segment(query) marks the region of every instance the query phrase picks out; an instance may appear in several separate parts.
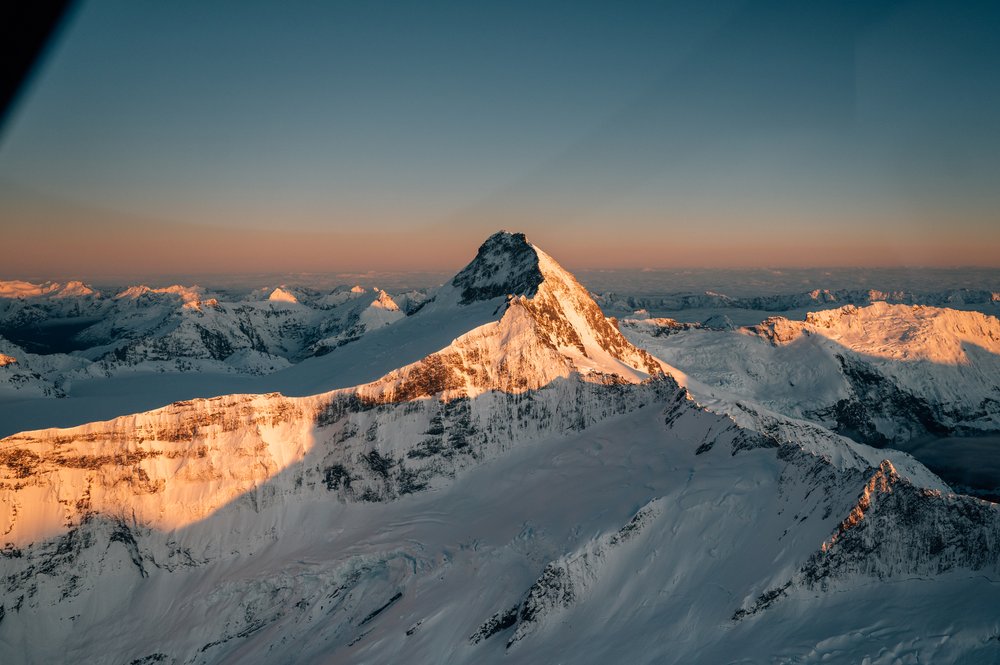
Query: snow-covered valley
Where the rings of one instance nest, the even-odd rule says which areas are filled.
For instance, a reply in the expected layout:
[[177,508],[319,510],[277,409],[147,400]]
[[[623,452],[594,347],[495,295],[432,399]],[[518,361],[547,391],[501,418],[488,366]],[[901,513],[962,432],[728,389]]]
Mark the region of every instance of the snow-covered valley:
[[[210,303],[206,293],[168,294],[172,305],[132,310],[87,294],[72,296],[83,317],[105,317],[74,336],[96,344],[81,354],[33,354],[10,342],[0,349],[0,372],[16,366],[25,379],[7,380],[0,456],[0,645],[5,663],[450,662],[993,662],[1000,653],[1000,506],[959,492],[897,446],[934,436],[1000,431],[1000,323],[984,313],[878,302],[741,328],[641,317],[611,320],[575,278],[520,234],[498,233],[453,280],[428,294],[312,294],[279,288],[245,304]],[[71,429],[7,427],[27,404],[74,404],[73,385],[132,380],[132,394],[161,381],[205,378],[220,397],[194,394],[162,408],[122,416],[127,400]],[[7,321],[65,315],[58,287],[6,304]]]

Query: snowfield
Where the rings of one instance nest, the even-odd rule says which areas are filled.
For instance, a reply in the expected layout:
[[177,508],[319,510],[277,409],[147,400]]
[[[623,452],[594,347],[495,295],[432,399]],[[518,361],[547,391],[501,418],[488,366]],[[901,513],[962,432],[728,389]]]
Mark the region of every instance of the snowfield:
[[[936,428],[989,430],[996,421],[989,398],[998,331],[996,318],[952,310],[881,304],[821,313],[802,322],[772,319],[754,328],[687,326],[656,319],[610,320],[575,278],[521,235],[502,232],[489,238],[471,263],[418,307],[350,343],[351,354],[334,350],[249,381],[282,386],[282,392],[244,391],[72,427],[18,432],[0,442],[0,648],[4,663],[386,663],[995,662],[1000,650],[1000,505],[960,494],[905,452],[871,447],[843,435],[881,437],[890,442]],[[305,308],[310,294],[263,292],[260,307]],[[377,292],[374,319],[405,309],[383,292]]]

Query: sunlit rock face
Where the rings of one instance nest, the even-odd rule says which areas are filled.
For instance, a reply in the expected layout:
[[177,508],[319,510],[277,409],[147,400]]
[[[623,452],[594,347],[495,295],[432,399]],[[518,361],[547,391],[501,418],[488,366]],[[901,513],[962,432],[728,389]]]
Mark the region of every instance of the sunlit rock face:
[[[632,345],[606,320],[585,290],[554,261],[516,235],[500,234],[491,238],[463,274],[509,286],[520,279],[527,253],[534,257],[534,271],[539,277],[532,297],[512,296],[499,320],[470,331],[439,352],[359,388],[306,398],[287,398],[280,395],[236,396],[181,402],[160,410],[66,430],[51,430],[12,436],[0,444],[5,512],[0,529],[9,542],[20,546],[80,524],[93,515],[131,515],[132,520],[147,527],[169,531],[201,519],[309,456],[321,456],[347,475],[333,476],[348,496],[393,497],[469,463],[462,458],[487,458],[510,446],[503,438],[535,437],[554,429],[585,426],[610,415],[634,410],[671,386],[625,388],[664,374],[660,363]],[[327,485],[328,467],[310,466],[309,486]],[[423,403],[399,409],[393,406],[429,398],[450,406],[433,409]],[[450,444],[425,433],[450,423]],[[490,420],[507,420],[500,434],[483,435]],[[386,311],[399,311],[383,291],[375,302]],[[591,384],[620,386],[603,399]],[[362,489],[361,478],[369,478],[373,472],[386,481]],[[382,418],[366,422],[379,404],[388,409]],[[549,397],[569,405],[557,413]],[[483,290],[483,281],[470,280],[466,287]],[[485,255],[493,268],[481,270]],[[421,415],[402,419],[400,412]],[[358,467],[356,455],[368,460]],[[371,463],[373,454],[386,462]]]
[[[354,662],[501,663],[513,658],[541,662],[723,662],[734,654],[762,654],[772,661],[843,657],[852,662],[889,653],[927,662],[986,655],[998,627],[984,607],[1000,602],[1000,592],[978,580],[998,574],[1000,510],[992,503],[961,496],[909,456],[853,443],[817,423],[782,415],[749,399],[698,398],[695,382],[624,337],[572,275],[519,234],[502,232],[489,238],[470,265],[434,295],[433,308],[495,310],[493,320],[463,332],[443,348],[362,385],[294,399],[276,393],[181,401],[163,408],[73,428],[24,432],[0,440],[0,643],[16,662]],[[772,321],[769,331],[724,330],[769,348],[786,348],[821,335]],[[346,293],[344,303],[364,296],[368,315],[400,313],[397,303],[383,293]],[[906,611],[879,603],[893,589],[906,589]],[[927,639],[959,622],[952,640]]]

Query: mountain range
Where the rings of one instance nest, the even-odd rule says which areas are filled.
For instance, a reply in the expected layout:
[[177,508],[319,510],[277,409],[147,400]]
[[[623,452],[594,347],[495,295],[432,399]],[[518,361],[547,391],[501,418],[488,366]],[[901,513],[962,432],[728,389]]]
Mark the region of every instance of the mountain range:
[[[820,312],[801,322],[773,317],[752,328],[694,325],[654,318],[610,319],[571,274],[521,234],[500,232],[487,239],[469,265],[439,289],[405,299],[383,293],[321,295],[276,288],[257,301],[233,305],[199,292],[124,291],[108,302],[94,294],[73,297],[84,318],[101,318],[73,335],[87,343],[134,338],[99,358],[55,354],[82,364],[50,371],[86,371],[106,360],[112,375],[129,363],[176,363],[180,347],[201,361],[227,364],[236,350],[213,353],[201,330],[226,330],[244,314],[251,330],[316,330],[240,348],[288,362],[240,385],[270,388],[174,402],[168,406],[71,427],[17,432],[0,441],[0,644],[12,662],[164,663],[463,662],[993,662],[1000,651],[1000,506],[960,492],[897,446],[921,436],[996,431],[1000,327],[994,317],[948,309],[877,303]],[[61,306],[59,286],[7,306],[5,320],[42,322]],[[7,346],[0,371],[46,356]]]

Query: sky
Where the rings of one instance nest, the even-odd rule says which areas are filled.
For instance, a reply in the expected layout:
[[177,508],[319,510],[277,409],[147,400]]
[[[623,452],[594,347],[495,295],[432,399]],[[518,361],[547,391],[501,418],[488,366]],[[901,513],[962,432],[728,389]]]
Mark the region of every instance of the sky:
[[0,278],[309,271],[450,270],[468,262],[481,240],[499,228],[521,231],[567,266],[578,269],[863,266],[1000,266],[1000,42],[993,33],[1000,17],[998,3],[898,1],[508,2],[227,2],[99,0],[74,7],[0,136]]

